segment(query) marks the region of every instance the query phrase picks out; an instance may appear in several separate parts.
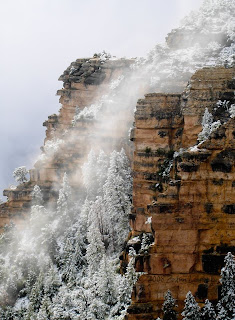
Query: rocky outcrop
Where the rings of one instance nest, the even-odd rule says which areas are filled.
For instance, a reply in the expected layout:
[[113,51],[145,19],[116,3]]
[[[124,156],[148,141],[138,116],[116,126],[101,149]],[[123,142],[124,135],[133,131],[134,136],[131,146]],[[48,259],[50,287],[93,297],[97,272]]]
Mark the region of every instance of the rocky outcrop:
[[[89,136],[93,134],[95,120],[89,119],[81,119],[76,125],[72,125],[72,121],[78,109],[82,110],[99,100],[103,95],[107,93],[110,83],[126,73],[134,60],[121,59],[117,60],[96,58],[78,59],[69,66],[60,77],[59,80],[63,82],[63,88],[57,91],[61,105],[58,115],[54,114],[48,117],[48,120],[43,123],[46,128],[46,136],[42,150],[42,154],[34,166],[30,171],[30,177],[29,181],[20,185],[15,188],[11,188],[4,190],[4,196],[8,196],[8,201],[0,205],[0,230],[11,221],[17,224],[22,224],[31,205],[31,193],[36,183],[42,190],[45,203],[49,201],[53,204],[57,198],[58,194],[58,189],[65,171],[68,175],[75,194],[79,191],[81,179],[76,178],[82,176],[78,169],[84,161],[84,157],[90,149]],[[124,134],[120,130],[120,135]]]
[[[121,257],[124,272],[128,258],[128,249],[133,246],[136,251],[136,270],[143,273],[133,290],[132,303],[128,311],[127,319],[156,319],[160,314],[165,292],[171,290],[181,310],[186,293],[191,290],[200,304],[207,298],[216,301],[219,293],[219,274],[225,254],[229,251],[235,253],[235,208],[234,141],[235,135],[234,118],[230,118],[227,102],[234,103],[235,75],[234,68],[205,68],[196,72],[182,94],[159,93],[150,93],[138,101],[135,116],[135,126],[131,133],[131,139],[134,143],[133,168],[133,209],[129,219],[132,230],[124,252]],[[44,201],[53,205],[58,195],[58,190],[63,174],[67,172],[75,194],[81,189],[80,180],[81,173],[78,169],[84,161],[84,157],[91,148],[89,136],[94,136],[97,129],[100,130],[100,137],[114,145],[114,140],[118,138],[122,145],[127,132],[123,129],[130,120],[131,114],[126,113],[125,107],[116,110],[115,118],[122,109],[117,136],[115,130],[109,130],[105,127],[100,128],[95,125],[95,120],[82,118],[73,126],[72,121],[77,112],[97,101],[105,94],[111,82],[127,72],[132,60],[105,60],[94,58],[75,60],[60,78],[64,83],[64,87],[56,93],[60,96],[61,108],[59,114],[52,114],[43,124],[46,128],[46,137],[41,156],[30,173],[30,180],[14,189],[8,189],[3,192],[8,198],[7,202],[0,205],[0,228],[11,221],[20,224],[24,221],[31,204],[31,193],[34,186],[39,185],[43,193]],[[209,138],[198,146],[198,134],[202,130],[201,121],[206,108],[212,113],[214,121],[221,120],[221,126],[212,132]],[[107,117],[114,111],[108,110]],[[127,96],[127,103],[133,102]],[[117,104],[123,104],[117,99]],[[220,99],[222,104],[216,104]]]
[[[214,302],[218,297],[220,291],[219,276],[225,255],[229,251],[235,254],[235,196],[234,191],[235,181],[234,164],[235,158],[234,141],[235,135],[234,126],[235,118],[230,118],[228,110],[221,104],[217,104],[218,100],[234,103],[235,73],[235,68],[226,69],[227,68],[205,68],[196,72],[193,76],[185,91],[181,94],[164,94],[154,93],[145,95],[145,99],[138,100],[135,116],[135,127],[131,137],[134,142],[135,148],[133,160],[133,208],[130,220],[132,231],[127,247],[134,246],[137,252],[136,261],[136,270],[144,273],[137,282],[132,297],[132,304],[129,308],[127,320],[146,319],[152,320],[163,314],[161,309],[166,291],[170,289],[178,304],[181,312],[186,294],[189,290],[196,296],[199,303],[203,303],[207,298]],[[212,113],[215,121],[220,119],[222,124],[217,130],[213,131],[207,140],[198,145],[198,133],[202,130],[201,121],[206,107]],[[146,235],[149,239],[152,234],[153,241],[149,243],[148,250],[141,250],[141,242]]]
[[193,30],[185,28],[177,28],[179,29],[174,29],[170,32],[166,38],[166,42],[170,49],[177,49],[188,48],[198,43],[203,46],[205,46],[209,43],[215,42],[223,46],[232,44],[231,43],[231,41],[229,41],[228,37],[225,33],[220,31],[215,32],[201,33],[201,31],[199,27],[198,30]]

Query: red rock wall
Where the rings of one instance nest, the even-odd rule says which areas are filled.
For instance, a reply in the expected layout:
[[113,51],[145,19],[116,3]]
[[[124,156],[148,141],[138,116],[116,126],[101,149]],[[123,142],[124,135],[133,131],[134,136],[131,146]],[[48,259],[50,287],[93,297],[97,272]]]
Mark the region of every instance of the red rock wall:
[[[155,319],[162,314],[161,309],[166,291],[170,289],[178,304],[181,313],[186,294],[190,289],[197,298],[198,302],[203,304],[206,298],[216,300],[218,296],[219,276],[225,255],[229,251],[235,252],[235,195],[234,191],[235,183],[234,162],[235,158],[234,141],[235,135],[234,118],[230,120],[226,110],[213,110],[218,100],[229,100],[234,104],[235,69],[216,68],[212,69],[205,68],[195,73],[183,94],[147,94],[144,99],[138,101],[135,117],[135,129],[132,135],[135,147],[133,162],[134,181],[133,186],[133,211],[130,217],[132,234],[127,246],[133,245],[137,251],[136,264],[136,270],[144,273],[137,282],[132,299],[132,304],[129,309],[128,320],[145,319]],[[201,120],[206,106],[214,115],[214,120],[222,119],[226,122],[195,150],[189,149],[197,143],[197,136],[201,129]],[[153,234],[154,240],[147,253],[140,250],[140,241],[134,237],[139,235],[141,239],[143,233]],[[176,158],[172,154],[181,148],[185,148]],[[162,173],[172,164],[168,176]],[[146,220],[151,217],[152,222],[147,225]]]
[[[63,88],[57,92],[61,106],[58,114],[51,115],[43,124],[46,128],[46,136],[42,150],[48,140],[55,139],[63,139],[65,143],[61,145],[58,152],[47,158],[46,162],[38,161],[35,163],[34,168],[30,170],[30,180],[20,185],[15,189],[8,189],[4,190],[4,195],[8,197],[8,201],[0,206],[0,232],[5,225],[12,221],[17,224],[23,223],[31,204],[31,193],[35,184],[39,185],[44,195],[45,204],[49,201],[54,203],[58,195],[58,189],[63,177],[64,171],[68,174],[71,184],[74,188],[75,192],[79,192],[81,177],[81,172],[74,174],[84,161],[90,149],[89,136],[94,130],[94,121],[81,121],[73,127],[71,122],[75,114],[76,107],[82,109],[98,101],[108,91],[111,81],[126,73],[134,60],[108,60],[104,62],[97,58],[87,59],[78,59],[69,66],[60,77],[59,80],[63,81]],[[106,139],[109,138],[104,130],[103,134]],[[129,119],[125,114],[124,122]],[[120,130],[120,136],[124,133]]]
[[[169,288],[178,301],[179,309],[181,309],[187,292],[191,290],[194,295],[198,292],[198,301],[202,303],[206,296],[212,300],[217,299],[219,273],[226,251],[235,251],[234,180],[234,119],[228,120],[228,113],[213,110],[218,100],[234,100],[234,69],[216,68],[206,68],[197,72],[192,78],[189,85],[182,94],[147,94],[144,99],[138,101],[135,117],[135,128],[131,135],[134,142],[133,173],[134,177],[133,192],[133,211],[130,216],[132,229],[131,237],[141,236],[146,232],[154,241],[148,252],[140,252],[140,242],[130,239],[127,246],[134,245],[137,251],[136,267],[137,271],[145,272],[137,282],[133,295],[132,304],[129,309],[128,319],[154,319],[161,314],[161,307],[165,293]],[[64,83],[64,88],[58,91],[62,106],[59,114],[50,116],[44,124],[47,128],[46,141],[54,137],[59,139],[65,130],[74,131],[76,139],[68,139],[60,151],[43,164],[37,163],[30,173],[30,181],[19,186],[14,190],[4,190],[9,202],[0,206],[0,228],[12,220],[17,223],[21,223],[28,211],[31,199],[31,192],[35,184],[39,185],[43,191],[45,201],[55,201],[59,184],[65,171],[69,174],[84,161],[84,156],[90,147],[86,140],[93,126],[93,122],[82,122],[73,128],[71,122],[77,106],[84,108],[103,95],[111,79],[115,79],[124,72],[131,62],[125,60],[111,61],[101,65],[97,59],[79,59],[72,65],[74,72],[69,67],[60,78]],[[213,113],[215,120],[221,119],[228,121],[210,136],[212,137],[202,144],[196,152],[188,149],[197,143],[197,136],[201,129],[201,119],[206,107]],[[80,188],[78,179],[70,180],[75,190]],[[173,153],[183,147],[185,151],[173,159]],[[164,176],[164,171],[169,168],[169,175]],[[152,222],[146,225],[146,220],[151,217]],[[124,112],[123,121],[129,117]],[[103,137],[108,137],[104,128]],[[128,258],[124,252],[124,260]]]

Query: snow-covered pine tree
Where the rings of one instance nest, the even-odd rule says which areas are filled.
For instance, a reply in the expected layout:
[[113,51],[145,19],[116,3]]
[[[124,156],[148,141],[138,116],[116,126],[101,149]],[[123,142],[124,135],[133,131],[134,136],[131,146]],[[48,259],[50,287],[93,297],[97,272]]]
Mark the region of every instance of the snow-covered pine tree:
[[125,276],[126,277],[128,286],[127,287],[127,294],[131,299],[131,295],[132,293],[133,287],[138,279],[138,275],[135,270],[135,261],[136,253],[134,249],[134,248],[131,247],[129,251],[129,255],[130,259],[128,264]]
[[95,198],[97,194],[97,189],[99,188],[97,180],[97,158],[95,153],[92,149],[88,154],[88,158],[86,163],[82,166],[82,170],[83,182],[85,186],[87,194],[87,199],[91,200],[95,199]]
[[140,252],[148,252],[149,248],[151,243],[150,238],[147,233],[143,233],[142,239],[141,241],[141,245]]
[[183,319],[184,320],[200,320],[200,309],[194,297],[190,291],[189,291],[186,296],[184,309],[182,313]]
[[33,319],[36,312],[37,314],[39,310],[44,296],[43,291],[43,272],[41,272],[37,278],[36,282],[34,284],[28,297],[29,297],[29,303],[27,311],[26,319]]
[[201,310],[201,320],[216,320],[216,315],[215,310],[211,302],[207,299],[206,298],[205,303],[204,307]]
[[177,318],[177,314],[175,310],[176,305],[175,300],[172,295],[170,290],[169,289],[165,295],[165,298],[162,309],[164,314],[163,319],[164,320],[176,320]]
[[92,215],[96,217],[100,233],[101,233],[102,240],[106,248],[110,245],[112,239],[110,239],[109,232],[110,228],[111,229],[109,217],[108,218],[107,214],[104,201],[102,197],[101,196],[97,196],[95,201],[91,203],[91,207]]
[[131,181],[132,181],[127,157],[126,156],[124,150],[120,151],[122,152],[113,151],[110,156],[110,165],[108,171],[107,179],[105,183],[103,188],[104,196],[104,200],[107,213],[107,217],[110,221],[109,224],[111,228],[109,231],[111,240],[113,241],[113,247],[115,248],[116,252],[120,252],[123,243],[123,239],[125,239],[128,233],[128,215],[130,210],[131,202],[130,196],[131,194]]
[[21,166],[21,167],[16,168],[13,173],[13,176],[17,182],[22,183],[26,182],[27,181],[27,177],[26,177],[29,171],[27,170],[25,166]]
[[218,314],[217,319],[220,320],[234,320],[233,316],[235,309],[235,264],[234,257],[230,252],[226,255],[225,260],[225,267],[222,268],[221,273],[221,277],[220,281],[222,286],[221,293],[221,298],[217,305]]
[[63,282],[64,280],[70,288],[76,285],[83,272],[83,269],[86,265],[85,254],[86,250],[86,246],[83,235],[82,236],[79,223],[76,223],[67,229],[64,234],[62,238],[61,238],[59,251],[56,257],[57,262],[60,266],[60,271]]
[[120,173],[123,178],[126,182],[126,195],[128,198],[127,200],[129,204],[129,199],[132,199],[132,180],[131,171],[130,162],[126,154],[124,149],[122,148],[119,154],[119,159]]
[[45,296],[42,300],[42,302],[39,311],[38,311],[36,320],[47,320],[51,319],[52,313],[51,308],[52,310],[52,303],[49,297]]
[[40,187],[37,185],[35,185],[32,192],[31,191],[32,201],[33,205],[39,205],[39,206],[43,204],[43,197]]
[[130,300],[130,293],[129,284],[126,277],[119,274],[116,274],[115,279],[117,290],[117,302],[113,307],[110,312],[110,320],[117,319],[123,315],[123,317],[119,320],[124,319],[124,315],[126,314],[127,308],[129,304]]
[[59,191],[59,196],[57,202],[57,212],[58,218],[62,217],[61,218],[63,221],[60,223],[65,226],[64,227],[70,223],[71,221],[71,209],[70,211],[71,206],[71,202],[72,190],[69,183],[67,174],[65,173],[64,173],[62,185],[61,189]]
[[105,249],[104,244],[102,241],[102,237],[99,229],[98,220],[96,214],[97,213],[94,213],[92,206],[91,209],[89,213],[89,217],[88,221],[89,225],[88,227],[87,236],[88,244],[86,252],[86,258],[88,266],[88,273],[91,276],[97,272],[98,271],[98,267],[102,259],[105,252]]
[[[80,303],[80,301],[78,298],[78,294],[75,294],[78,292],[79,288],[78,287],[76,291],[74,290],[70,290],[64,283],[59,289],[58,293],[54,296],[52,300],[51,311],[51,316],[50,320],[72,319],[78,319]],[[86,319],[86,317],[84,317],[80,319]]]
[[220,120],[213,122],[213,117],[211,113],[209,112],[208,108],[206,108],[202,119],[202,130],[198,135],[198,141],[201,142],[207,140],[212,132],[213,131],[217,129],[221,124]]
[[211,132],[211,126],[213,122],[213,117],[211,113],[209,112],[208,108],[206,108],[203,116],[201,124],[202,126],[202,130],[198,135],[198,139],[199,141],[203,141],[207,139],[208,139],[209,136]]
[[116,275],[115,277],[114,267],[112,264],[112,260],[107,258],[105,254],[104,253],[102,260],[101,259],[98,275],[98,289],[100,297],[102,301],[106,306],[106,310],[107,315],[109,314],[111,309],[114,307],[118,300],[117,284],[115,283]]
[[130,259],[124,276],[118,275],[116,275],[115,280],[117,288],[118,286],[118,291],[117,302],[111,310],[109,316],[108,320],[122,320],[124,319],[127,312],[128,307],[131,301],[132,291],[133,291],[133,287],[138,279],[139,274],[136,272],[135,267],[135,260],[136,254],[135,249],[131,247],[129,251],[129,255]]
[[103,188],[103,186],[106,180],[107,176],[108,167],[109,163],[107,155],[105,154],[103,150],[101,150],[97,159],[97,169],[96,173],[97,181],[97,193],[98,195],[102,194]]

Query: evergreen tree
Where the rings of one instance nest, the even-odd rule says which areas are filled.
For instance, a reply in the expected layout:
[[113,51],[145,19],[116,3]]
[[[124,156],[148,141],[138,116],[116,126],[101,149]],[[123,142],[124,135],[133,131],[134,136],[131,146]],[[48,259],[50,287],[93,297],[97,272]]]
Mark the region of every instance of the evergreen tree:
[[26,182],[27,181],[27,177],[26,177],[29,171],[27,170],[25,166],[21,166],[21,167],[16,168],[13,173],[13,176],[17,182],[22,183]]
[[165,300],[163,304],[162,311],[163,309],[164,315],[163,320],[176,320],[177,318],[177,314],[175,310],[173,309],[176,307],[175,300],[172,296],[172,295],[170,290],[169,289],[165,295]]
[[123,150],[120,154],[119,152],[113,151],[110,157],[110,165],[108,171],[107,179],[103,187],[105,207],[106,207],[107,216],[110,220],[109,224],[111,229],[109,230],[111,238],[113,242],[113,248],[115,248],[116,252],[121,251],[122,244],[128,233],[128,215],[130,210],[131,202],[130,196],[131,192],[131,188],[130,185],[132,180],[131,179],[130,173],[127,167],[127,158]]
[[[52,320],[71,319],[78,319],[78,313],[77,309],[79,308],[78,300],[74,299],[74,292],[69,289],[68,289],[66,285],[62,285],[59,290],[57,294],[53,297],[52,301],[51,310],[51,318]],[[81,319],[86,319],[85,317]]]
[[29,305],[27,315],[27,319],[33,319],[33,314],[38,312],[40,308],[43,298],[44,294],[43,293],[43,272],[41,272],[38,277],[34,285],[33,286],[29,296]]
[[205,304],[201,311],[201,320],[216,320],[216,315],[215,310],[211,302],[207,299],[206,298]]
[[142,236],[141,245],[140,252],[148,252],[149,248],[151,244],[151,242],[149,234],[145,233],[144,232]]
[[109,237],[109,231],[111,227],[109,218],[107,215],[107,214],[104,201],[102,197],[101,196],[97,196],[95,201],[91,204],[91,208],[92,216],[95,216],[97,220],[98,225],[102,238],[103,243],[104,242],[106,248],[110,244],[111,240]]
[[198,138],[199,142],[201,142],[207,140],[212,132],[213,131],[217,129],[221,124],[220,120],[213,122],[213,118],[212,114],[208,111],[208,108],[206,108],[202,119],[202,131],[198,134]]
[[94,151],[92,150],[91,150],[88,155],[88,159],[86,163],[83,165],[82,170],[83,182],[85,186],[87,194],[87,198],[93,200],[97,194],[97,189],[99,188],[97,180],[97,158]]
[[211,113],[209,112],[208,108],[206,108],[203,116],[201,124],[202,126],[202,132],[199,133],[198,137],[199,141],[207,140],[211,132],[211,126],[213,122],[213,117]]
[[102,259],[105,252],[105,250],[104,245],[102,241],[102,237],[98,226],[98,221],[97,216],[96,216],[91,208],[89,215],[89,223],[87,235],[88,244],[86,252],[86,258],[88,266],[88,274],[92,275],[96,273],[98,269],[99,264]]
[[221,298],[217,305],[218,312],[218,316],[217,319],[220,320],[234,320],[233,316],[235,309],[235,265],[234,256],[229,252],[225,258],[225,266],[221,271],[221,277],[220,281],[222,286],[221,294]]
[[195,299],[190,291],[189,291],[186,296],[184,309],[182,313],[183,319],[184,320],[200,320],[200,309]]
[[51,266],[48,266],[49,268],[44,277],[43,282],[43,291],[45,296],[51,299],[58,291],[58,290],[61,285],[61,281],[59,275],[59,271],[52,263]]
[[103,190],[103,186],[105,182],[107,177],[108,165],[108,158],[106,154],[105,154],[103,150],[101,150],[97,159],[97,167],[96,171],[97,183],[97,194],[100,195],[101,195]]
[[129,284],[127,280],[126,276],[118,275],[116,275],[115,279],[117,290],[117,302],[113,307],[110,312],[110,320],[114,318],[115,319],[122,315],[123,315],[123,318],[120,319],[124,319],[124,315],[126,314],[127,308],[130,302],[130,293]]
[[130,259],[128,264],[127,269],[125,276],[127,280],[127,295],[131,298],[132,291],[135,284],[138,278],[138,276],[135,270],[135,261],[136,253],[134,249],[134,248],[131,247],[129,251],[129,255]]
[[29,232],[35,237],[39,235],[41,231],[41,229],[45,227],[45,224],[47,220],[47,212],[44,206],[38,205],[34,205],[31,207],[30,216],[30,228]]
[[40,207],[43,203],[43,197],[40,187],[37,185],[35,185],[31,194],[32,198],[32,201],[34,205],[39,205]]
[[37,315],[37,320],[47,320],[51,319],[51,314],[52,314],[51,310],[52,306],[51,305],[51,301],[48,297],[44,297],[42,301],[42,303],[40,307],[39,311]]
[[115,280],[115,275],[112,264],[111,265],[112,261],[108,260],[105,254],[104,254],[100,264],[99,271],[98,288],[102,301],[106,304],[107,308],[107,313],[108,315],[110,309],[117,303],[117,294],[118,296]]
[[60,224],[64,227],[62,229],[66,228],[71,222],[71,216],[72,212],[71,207],[72,199],[72,190],[69,184],[68,178],[66,173],[64,173],[62,187],[59,191],[59,196],[57,202],[57,213],[58,217],[62,220]]
[[81,235],[80,226],[78,223],[71,226],[65,233],[61,242],[60,254],[58,254],[56,258],[60,266],[62,279],[66,282],[69,287],[75,286],[78,278],[82,272],[83,267],[86,263],[85,259],[86,245],[84,242],[84,237]]

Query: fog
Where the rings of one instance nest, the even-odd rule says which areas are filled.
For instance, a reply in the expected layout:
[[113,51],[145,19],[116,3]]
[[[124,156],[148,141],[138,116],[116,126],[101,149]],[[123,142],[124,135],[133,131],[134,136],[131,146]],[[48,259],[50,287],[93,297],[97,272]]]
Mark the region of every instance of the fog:
[[[54,311],[55,319],[58,319],[58,308],[61,304],[60,298],[67,294],[76,306],[80,306],[81,310],[76,311],[83,319],[92,318],[83,313],[93,311],[93,291],[96,286],[96,275],[100,273],[101,285],[105,282],[102,276],[102,257],[111,258],[117,256],[128,233],[128,214],[130,213],[132,188],[131,171],[125,152],[120,149],[128,144],[128,131],[133,121],[136,102],[145,92],[181,92],[196,69],[210,65],[228,65],[234,47],[230,40],[231,48],[221,46],[229,33],[232,14],[226,5],[220,17],[219,3],[214,13],[213,3],[205,2],[205,6],[195,16],[193,22],[189,17],[183,26],[191,30],[189,42],[187,36],[182,36],[175,46],[153,46],[158,42],[163,41],[160,34],[169,32],[167,22],[169,8],[164,6],[159,12],[159,19],[166,13],[165,23],[154,28],[162,32],[148,33],[147,20],[153,17],[156,4],[152,3],[152,11],[145,15],[143,4],[121,5],[114,2],[90,2],[80,5],[71,1],[74,6],[69,8],[62,2],[58,2],[55,8],[42,2],[36,4],[34,15],[23,21],[22,28],[16,31],[31,38],[29,49],[13,56],[11,61],[4,65],[6,77],[2,86],[2,167],[4,172],[2,182],[9,181],[10,174],[6,170],[21,165],[31,166],[43,141],[44,129],[38,130],[39,126],[48,115],[59,110],[58,98],[54,98],[52,94],[59,86],[53,78],[56,72],[61,73],[70,62],[81,56],[89,56],[104,49],[117,56],[133,56],[134,49],[137,55],[146,55],[148,49],[154,48],[145,60],[138,60],[119,77],[113,72],[111,82],[103,82],[92,105],[76,111],[72,126],[63,132],[55,130],[50,141],[46,143],[43,154],[38,159],[37,167],[47,165],[55,158],[65,163],[71,145],[79,153],[81,145],[80,160],[77,156],[74,163],[71,157],[72,168],[68,166],[68,175],[61,171],[64,176],[62,185],[52,184],[56,191],[60,191],[57,202],[46,207],[42,206],[45,195],[34,188],[31,212],[25,228],[20,228],[12,233],[13,240],[5,250],[2,266],[6,280],[0,291],[0,299],[7,294],[14,305],[18,293],[19,299],[14,309],[21,308],[26,315],[31,312],[38,312],[38,307],[33,298],[35,290],[34,285],[28,287],[28,296],[21,300],[21,293],[14,286],[34,274],[38,283],[49,289],[53,280],[48,272],[42,277],[45,269],[52,270],[52,275],[63,275],[58,281],[59,293],[49,292],[53,298],[49,302]],[[57,41],[52,49],[44,50],[52,46],[50,26],[42,23],[48,21],[53,11],[57,15],[50,18]],[[223,34],[217,38],[218,44],[211,40],[211,36],[218,25],[224,25]],[[21,11],[25,13],[30,7],[30,2],[27,7],[22,7],[15,13],[16,8],[12,5],[12,19],[19,19]],[[84,306],[81,294],[77,294],[78,289],[86,293],[89,298],[88,308]],[[184,9],[190,10],[190,6],[184,7],[179,1],[177,21]],[[89,128],[86,135],[79,134],[79,130],[85,123]],[[79,71],[80,65],[74,66],[68,72],[72,76]],[[30,25],[40,21],[41,29],[30,30]],[[111,287],[119,287],[120,278],[116,271],[116,279]],[[25,43],[22,35],[22,43],[18,37],[16,41],[20,47]],[[111,59],[104,62],[106,67],[116,59]],[[11,58],[4,51],[5,63]],[[24,299],[33,309],[23,306]],[[37,319],[44,312],[42,304]],[[205,19],[206,8],[210,13],[209,18]],[[70,287],[74,287],[75,298],[71,294]],[[211,17],[215,23],[209,29]],[[82,161],[76,171],[77,160]],[[87,31],[84,26],[89,16]],[[15,34],[10,24],[9,33]],[[78,265],[81,257],[85,262]],[[45,14],[41,10],[48,6]],[[204,38],[208,34],[209,44]],[[4,45],[10,40],[6,36]],[[104,276],[108,278],[108,268]],[[96,48],[93,50],[93,37]],[[8,290],[13,287],[15,293]],[[149,37],[144,37],[144,30]],[[39,288],[38,294],[44,291]],[[35,40],[35,34],[40,35]],[[62,47],[58,50],[57,45]]]
[[96,52],[107,51],[119,57],[129,57],[144,56],[156,43],[163,42],[165,36],[172,28],[176,27],[182,17],[192,9],[199,7],[202,1],[184,0],[176,0],[158,1],[153,0],[139,1],[109,0],[102,1],[92,0],[86,1],[76,0],[36,0],[32,1],[28,0],[1,2],[0,37],[1,41],[0,64],[1,75],[0,82],[1,91],[0,100],[1,113],[0,124],[1,151],[0,170],[0,193],[13,182],[12,173],[15,167],[26,165],[29,169],[33,164],[33,160],[43,142],[45,131],[42,124],[50,114],[57,113],[60,107],[55,92],[63,86],[56,80],[67,66],[78,57],[90,57]]

